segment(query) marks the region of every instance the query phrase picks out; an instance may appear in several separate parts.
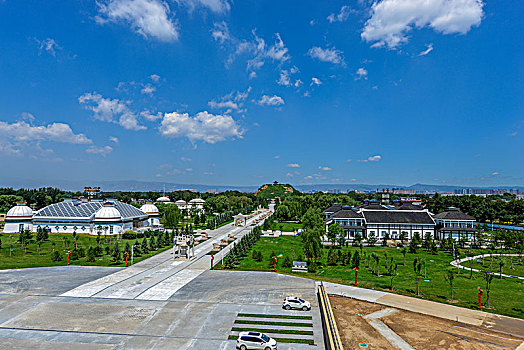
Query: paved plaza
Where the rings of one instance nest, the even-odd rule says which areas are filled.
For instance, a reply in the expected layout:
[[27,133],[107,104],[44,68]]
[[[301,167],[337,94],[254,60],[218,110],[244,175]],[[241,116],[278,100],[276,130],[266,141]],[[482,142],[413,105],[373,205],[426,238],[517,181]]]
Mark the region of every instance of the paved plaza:
[[[279,349],[300,349],[323,348],[322,328],[316,300],[316,287],[314,281],[266,272],[211,271],[209,252],[213,243],[231,234],[239,237],[248,232],[250,227],[235,228],[227,225],[212,232],[209,239],[195,248],[195,258],[191,260],[174,260],[170,250],[127,268],[81,267],[58,267],[0,271],[0,348],[21,349],[33,348],[52,349],[234,349],[237,342],[228,339],[238,313],[308,315],[312,316],[315,347],[302,344],[279,344]],[[281,309],[282,301],[288,295],[295,295],[313,302],[312,312],[286,311]]]

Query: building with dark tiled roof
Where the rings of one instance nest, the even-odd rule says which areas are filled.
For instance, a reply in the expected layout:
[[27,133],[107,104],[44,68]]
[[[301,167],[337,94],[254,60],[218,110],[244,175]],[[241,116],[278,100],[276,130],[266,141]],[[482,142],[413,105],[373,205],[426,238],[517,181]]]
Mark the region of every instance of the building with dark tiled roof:
[[459,239],[463,236],[468,239],[472,237],[476,229],[475,228],[476,220],[474,217],[461,212],[458,208],[450,207],[446,211],[433,215],[437,225],[437,238],[439,239],[446,238],[450,236],[455,239]]
[[421,238],[428,234],[437,239],[445,238],[450,235],[457,240],[464,233],[469,239],[475,230],[475,218],[465,214],[452,207],[444,212],[434,215],[426,209],[407,203],[398,203],[393,206],[382,205],[376,202],[370,202],[355,208],[343,207],[336,211],[331,207],[326,210],[326,227],[336,222],[344,229],[347,239],[351,240],[359,233],[364,240],[371,236],[381,239],[388,236],[392,239],[399,239],[403,236],[409,240],[417,233]]
[[324,214],[326,215],[326,219],[330,216],[334,214],[336,212],[342,209],[342,208],[339,203],[334,203],[333,205],[328,208],[324,210]]

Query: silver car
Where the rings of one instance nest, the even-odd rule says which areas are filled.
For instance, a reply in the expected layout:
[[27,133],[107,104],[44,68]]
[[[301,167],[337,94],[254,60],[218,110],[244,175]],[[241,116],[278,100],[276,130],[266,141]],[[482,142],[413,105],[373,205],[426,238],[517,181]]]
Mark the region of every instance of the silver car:
[[305,311],[311,310],[311,304],[308,302],[298,297],[286,297],[283,302],[282,307],[283,308],[287,310],[296,309],[302,310]]
[[237,341],[236,348],[242,350],[258,349],[265,350],[277,350],[277,342],[273,339],[262,333],[256,332],[240,332]]

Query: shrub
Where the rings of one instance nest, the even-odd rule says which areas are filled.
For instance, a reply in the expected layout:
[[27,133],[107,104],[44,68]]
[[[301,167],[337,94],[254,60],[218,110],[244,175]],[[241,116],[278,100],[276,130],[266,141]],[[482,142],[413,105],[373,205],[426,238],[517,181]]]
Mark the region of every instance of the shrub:
[[97,257],[102,256],[103,252],[103,250],[101,246],[100,245],[96,245],[93,249],[94,255]]
[[273,257],[277,256],[276,255],[276,254],[273,250],[269,256],[268,261],[268,267],[270,268],[274,268],[274,261]]
[[119,242],[115,242],[115,244],[111,255],[113,263],[118,263],[120,262],[121,254],[120,249],[118,243]]
[[122,234],[122,238],[125,239],[135,239],[137,238],[137,234],[135,232],[131,231],[126,231]]
[[308,265],[308,272],[313,273],[315,273],[317,270],[317,264],[313,261],[311,261]]
[[91,247],[89,247],[87,251],[87,256],[86,261],[89,262],[94,262],[95,260],[95,248]]
[[282,266],[286,268],[288,268],[292,267],[292,262],[290,258],[288,257],[290,256],[286,256],[284,259]]
[[54,262],[58,262],[62,261],[62,256],[58,250],[56,250],[51,253],[51,260]]

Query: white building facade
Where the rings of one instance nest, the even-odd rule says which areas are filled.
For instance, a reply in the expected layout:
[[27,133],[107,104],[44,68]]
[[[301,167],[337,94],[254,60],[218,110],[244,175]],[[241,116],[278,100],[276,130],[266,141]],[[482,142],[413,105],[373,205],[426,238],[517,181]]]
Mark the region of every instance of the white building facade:
[[135,230],[145,227],[160,228],[158,208],[151,204],[143,205],[148,212],[139,209],[131,205],[116,200],[82,199],[71,198],[59,203],[52,204],[35,212],[28,207],[20,203],[9,211],[6,217],[5,233],[17,233],[23,230],[29,230],[35,232],[42,227],[53,233],[82,233],[95,235],[99,234],[108,235],[120,234],[128,230]]

